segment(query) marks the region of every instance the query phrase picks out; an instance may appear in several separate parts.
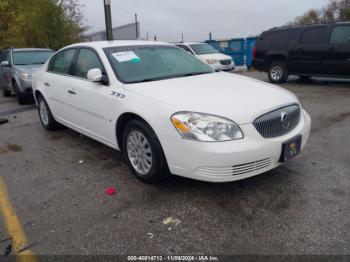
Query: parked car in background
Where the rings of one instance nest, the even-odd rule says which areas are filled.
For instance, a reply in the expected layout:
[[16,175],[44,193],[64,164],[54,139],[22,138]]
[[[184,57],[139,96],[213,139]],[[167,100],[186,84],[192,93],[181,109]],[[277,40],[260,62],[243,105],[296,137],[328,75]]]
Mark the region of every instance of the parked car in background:
[[54,51],[50,49],[25,48],[17,49],[11,48],[5,50],[1,52],[0,57],[0,86],[3,96],[9,96],[13,93],[15,93],[17,97],[19,104],[25,103],[27,97],[32,95],[32,75],[35,70],[41,67],[54,52]]
[[180,43],[175,45],[181,48],[200,59],[200,60],[209,65],[215,70],[225,71],[229,71],[234,70],[235,66],[233,59],[229,56],[221,53],[217,50],[208,44],[204,43]]
[[305,80],[309,79],[314,76],[329,77],[341,77],[350,78],[350,22],[342,23],[306,26],[298,26],[275,28],[262,33],[257,42],[255,52],[255,57],[252,65],[258,70],[266,71],[271,82],[276,83],[281,83],[286,81],[289,75],[296,75]]
[[217,72],[193,56],[174,46],[166,43],[143,41],[106,41],[71,45],[57,52],[45,65],[35,72],[33,79],[33,89],[41,122],[44,128],[52,130],[60,123],[122,152],[135,176],[145,182],[157,182],[166,178],[170,173],[195,179],[214,182],[227,182],[254,176],[275,168],[299,154],[306,144],[310,132],[311,120],[295,95],[279,87],[238,75],[222,72]]

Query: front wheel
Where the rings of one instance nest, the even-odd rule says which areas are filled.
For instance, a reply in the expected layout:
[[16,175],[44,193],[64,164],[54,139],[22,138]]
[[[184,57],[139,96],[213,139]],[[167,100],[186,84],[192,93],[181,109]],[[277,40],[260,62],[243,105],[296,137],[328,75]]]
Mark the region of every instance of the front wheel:
[[284,62],[276,61],[277,62],[272,62],[269,67],[268,74],[269,80],[274,83],[285,83],[288,78],[289,74],[288,69],[285,63]]
[[146,123],[140,120],[131,120],[126,127],[123,136],[123,152],[134,175],[143,182],[154,184],[166,179],[170,174],[165,157],[165,156],[159,141],[156,135],[150,126]]
[[16,82],[15,81],[14,86],[15,90],[17,99],[19,105],[24,105],[26,102],[26,96],[20,92],[19,88]]
[[59,125],[58,124],[52,115],[52,114],[48,106],[48,105],[43,96],[40,95],[38,98],[38,109],[39,117],[43,127],[47,130],[51,130],[50,131],[57,129],[57,128]]

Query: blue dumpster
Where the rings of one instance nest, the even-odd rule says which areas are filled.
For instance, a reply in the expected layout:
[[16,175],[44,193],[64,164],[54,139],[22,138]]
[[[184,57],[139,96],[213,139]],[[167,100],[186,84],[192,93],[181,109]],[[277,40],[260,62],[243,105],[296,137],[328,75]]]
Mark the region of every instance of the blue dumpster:
[[241,66],[244,65],[244,60],[245,52],[244,54],[245,49],[244,45],[245,43],[245,39],[243,38],[236,38],[238,39],[222,40],[218,41],[214,40],[209,40],[205,42],[210,45],[216,49],[220,52],[225,54],[231,56],[237,66]]
[[250,68],[252,67],[253,53],[253,49],[255,46],[257,41],[257,37],[250,37],[246,39],[246,65],[249,69]]

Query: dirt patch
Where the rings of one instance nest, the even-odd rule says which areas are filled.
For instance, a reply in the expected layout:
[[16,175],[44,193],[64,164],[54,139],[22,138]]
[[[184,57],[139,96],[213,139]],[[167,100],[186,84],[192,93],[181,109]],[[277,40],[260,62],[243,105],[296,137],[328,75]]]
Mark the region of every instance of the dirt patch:
[[9,152],[10,151],[6,148],[0,148],[0,156],[5,154]]
[[23,148],[20,146],[16,144],[8,144],[7,149],[10,151],[15,152],[19,152],[23,151]]

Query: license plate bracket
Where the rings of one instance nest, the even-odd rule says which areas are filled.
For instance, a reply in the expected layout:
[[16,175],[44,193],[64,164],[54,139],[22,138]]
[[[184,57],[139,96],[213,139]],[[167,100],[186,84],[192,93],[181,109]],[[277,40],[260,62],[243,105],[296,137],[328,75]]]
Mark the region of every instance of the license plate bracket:
[[285,162],[290,160],[300,154],[301,150],[302,140],[302,136],[300,135],[282,144],[282,153],[280,158],[280,162]]

